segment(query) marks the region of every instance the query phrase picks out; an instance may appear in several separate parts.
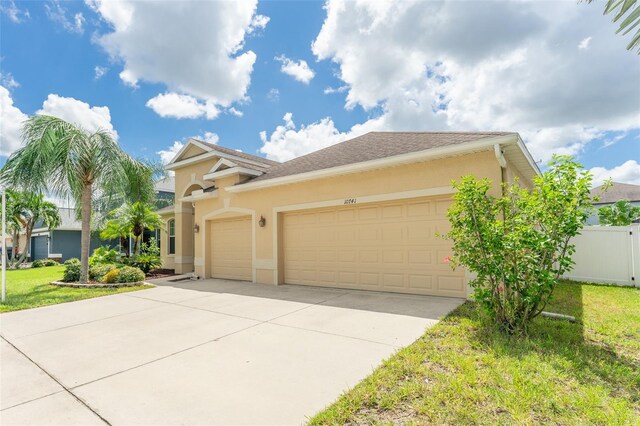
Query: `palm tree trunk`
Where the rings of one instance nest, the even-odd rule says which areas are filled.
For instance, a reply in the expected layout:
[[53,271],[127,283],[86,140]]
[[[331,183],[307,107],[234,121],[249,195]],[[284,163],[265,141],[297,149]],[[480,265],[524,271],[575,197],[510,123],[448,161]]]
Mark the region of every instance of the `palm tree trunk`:
[[89,278],[88,273],[89,267],[88,263],[90,244],[90,240],[91,202],[92,184],[87,184],[83,189],[81,196],[81,254],[81,269],[80,282],[87,283]]

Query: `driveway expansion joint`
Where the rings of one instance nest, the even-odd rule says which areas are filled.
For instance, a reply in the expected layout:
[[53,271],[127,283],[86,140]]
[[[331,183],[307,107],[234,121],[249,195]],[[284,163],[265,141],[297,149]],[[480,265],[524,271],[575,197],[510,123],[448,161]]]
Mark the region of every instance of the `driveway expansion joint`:
[[107,425],[112,426],[110,422],[101,415],[92,407],[78,396],[69,388],[65,385],[52,374],[50,373],[21,350],[3,336],[0,335],[0,338],[3,340],[43,372],[61,387],[62,387],[63,391],[53,393],[52,395],[65,391],[66,392],[81,404],[89,410],[102,421]]

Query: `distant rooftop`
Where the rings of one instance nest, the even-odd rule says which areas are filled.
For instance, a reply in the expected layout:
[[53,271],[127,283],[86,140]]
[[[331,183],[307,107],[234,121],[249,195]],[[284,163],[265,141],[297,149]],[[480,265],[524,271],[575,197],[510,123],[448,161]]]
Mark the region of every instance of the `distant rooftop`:
[[600,198],[596,204],[609,204],[614,203],[620,200],[628,200],[633,202],[635,201],[640,202],[640,185],[629,184],[625,183],[613,182],[611,187],[605,192],[602,189],[603,186],[601,185],[591,190],[591,197],[599,196]]

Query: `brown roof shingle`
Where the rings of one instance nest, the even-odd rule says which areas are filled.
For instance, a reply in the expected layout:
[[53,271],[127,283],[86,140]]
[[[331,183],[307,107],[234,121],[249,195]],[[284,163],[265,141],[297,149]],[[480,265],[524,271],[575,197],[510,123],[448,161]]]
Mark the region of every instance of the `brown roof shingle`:
[[277,165],[282,163],[254,155],[246,153],[214,144],[193,138],[200,143],[220,152],[239,157],[244,158],[248,160],[259,162],[266,165]]
[[623,183],[613,182],[611,186],[606,193],[602,189],[602,185],[592,189],[591,194],[592,197],[597,196],[601,197],[596,204],[605,204],[614,203],[620,200],[640,201],[640,185],[636,185]]
[[274,165],[266,170],[266,173],[247,182],[254,182],[346,165],[379,159],[409,153],[464,143],[486,138],[517,134],[514,132],[371,132],[360,136],[285,162]]

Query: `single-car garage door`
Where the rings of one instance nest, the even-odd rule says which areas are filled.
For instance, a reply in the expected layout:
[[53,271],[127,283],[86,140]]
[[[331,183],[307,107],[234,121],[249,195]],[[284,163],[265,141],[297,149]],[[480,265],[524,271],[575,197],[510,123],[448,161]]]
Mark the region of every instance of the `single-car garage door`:
[[444,259],[451,254],[451,243],[437,236],[436,233],[444,234],[450,229],[445,214],[452,201],[447,198],[431,197],[376,204],[367,204],[284,213],[283,219],[284,283],[446,296],[465,297],[464,271],[452,271]]
[[48,258],[48,236],[45,235],[41,236],[36,236],[31,238],[31,246],[30,250],[31,256],[31,260],[46,259]]
[[211,222],[211,273],[214,278],[218,278],[242,280],[252,280],[252,241],[251,216],[242,217],[223,220],[219,220]]

